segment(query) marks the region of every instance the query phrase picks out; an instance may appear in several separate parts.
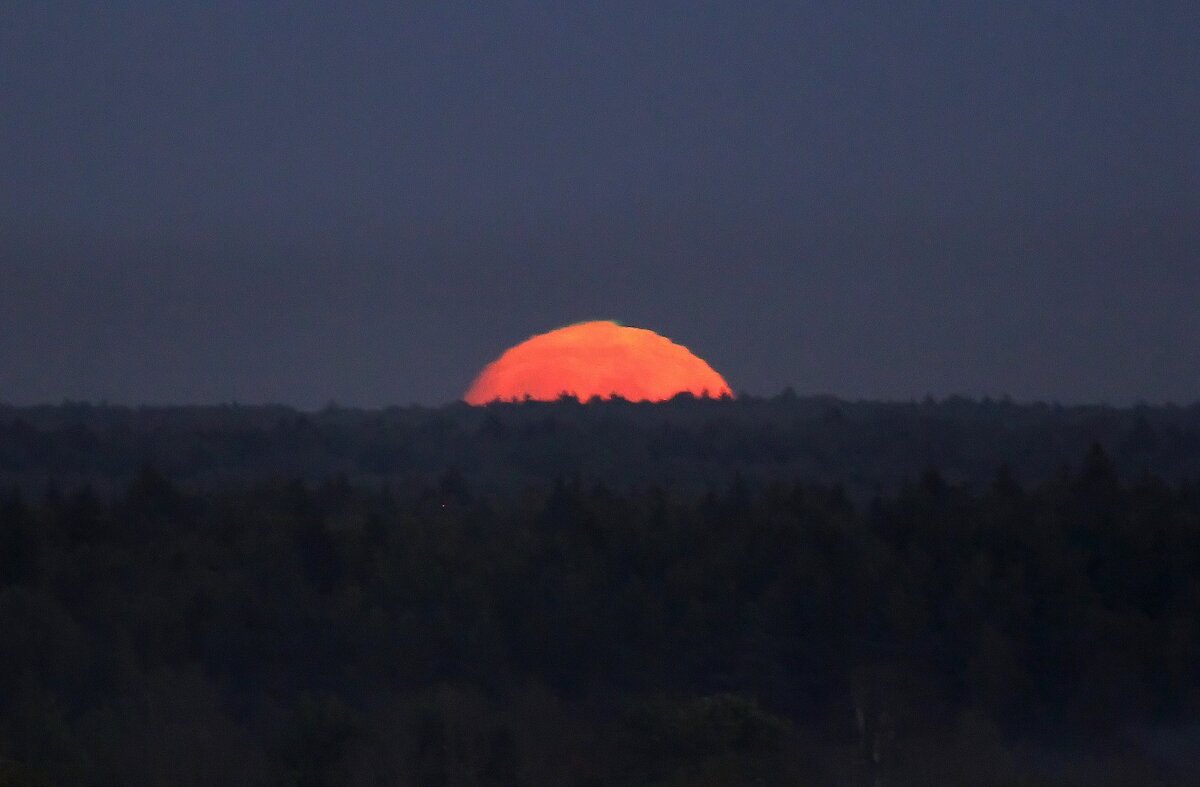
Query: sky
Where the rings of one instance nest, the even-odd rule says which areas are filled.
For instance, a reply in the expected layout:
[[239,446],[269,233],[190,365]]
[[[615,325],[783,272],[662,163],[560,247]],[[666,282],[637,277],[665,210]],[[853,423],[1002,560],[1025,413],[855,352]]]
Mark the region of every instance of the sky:
[[1200,3],[1191,1],[911,2],[331,2],[79,2],[8,0],[0,6],[0,401],[20,404],[68,399],[130,403],[438,404],[459,398],[480,368],[509,345],[560,325],[601,317],[655,330],[693,349],[741,391],[903,400],[955,394],[1069,402],[1196,402],[1200,388]]

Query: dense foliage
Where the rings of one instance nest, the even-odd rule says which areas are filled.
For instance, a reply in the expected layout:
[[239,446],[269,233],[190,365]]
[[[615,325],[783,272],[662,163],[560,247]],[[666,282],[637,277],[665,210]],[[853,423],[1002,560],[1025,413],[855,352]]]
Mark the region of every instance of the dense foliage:
[[280,407],[129,408],[83,404],[21,408],[0,405],[0,489],[17,484],[39,495],[49,482],[67,488],[86,483],[102,494],[122,491],[147,461],[186,489],[234,489],[257,481],[300,478],[314,484],[341,475],[358,485],[430,483],[449,467],[456,468],[478,493],[501,493],[566,477],[623,491],[655,485],[693,495],[729,481],[735,471],[751,482],[802,480],[842,485],[857,504],[892,492],[930,467],[937,467],[949,482],[984,489],[998,466],[1005,463],[1019,483],[1037,485],[1065,464],[1076,464],[1094,441],[1101,443],[1123,476],[1156,475],[1171,483],[1200,477],[1200,405],[1126,408],[1032,404],[956,398],[907,403],[850,402],[827,397],[799,397],[788,392],[769,399],[706,400],[683,396],[662,405],[621,401],[502,404],[481,408],[464,405],[356,410],[331,406],[315,414]]
[[[758,408],[802,407],[801,403],[688,402],[661,411],[625,404],[616,414],[563,402],[561,423],[535,407],[425,413],[404,426],[426,463],[379,479],[349,470],[320,480],[289,477],[273,465],[251,473],[255,455],[285,456],[246,449],[238,472],[202,477],[197,467],[233,467],[231,444],[272,445],[271,426],[205,427],[188,418],[108,413],[113,422],[81,424],[26,412],[0,438],[6,471],[23,473],[86,429],[73,471],[83,479],[32,488],[32,471],[0,495],[0,785],[292,785],[1195,784],[1200,765],[1185,758],[1200,717],[1200,482],[1129,471],[1129,437],[1082,450],[1032,484],[1005,464],[1004,443],[943,445],[953,458],[993,455],[993,470],[978,484],[928,466],[876,494],[852,494],[849,485],[787,473],[763,439],[791,458],[809,450],[796,435],[824,423],[847,446],[860,446],[902,426],[840,416],[786,419],[774,438]],[[580,435],[609,436],[593,450],[631,456],[653,442],[665,463],[716,450],[684,483],[638,483],[631,477],[597,478],[568,459],[592,457]],[[361,456],[373,414],[334,412],[308,418],[296,456],[324,468],[352,444]],[[1141,451],[1161,468],[1192,462],[1183,411],[1104,415],[1131,430],[1174,431]],[[509,447],[471,462],[434,469],[433,459],[490,441]],[[971,435],[984,427],[943,414],[911,437],[916,446],[953,427]],[[522,451],[549,463],[535,473],[522,465],[507,486],[496,482]],[[170,466],[201,440],[221,448],[189,467]],[[159,451],[117,483],[134,444]],[[1066,414],[1049,434],[1086,431]],[[829,459],[831,468],[853,465],[855,455]],[[615,435],[641,435],[624,446]]]

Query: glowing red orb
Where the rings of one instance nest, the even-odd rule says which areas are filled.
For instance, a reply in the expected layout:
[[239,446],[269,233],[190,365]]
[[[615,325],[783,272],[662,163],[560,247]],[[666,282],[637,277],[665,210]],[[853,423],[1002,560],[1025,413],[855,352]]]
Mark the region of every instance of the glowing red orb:
[[464,396],[465,402],[478,405],[497,400],[554,400],[566,392],[585,402],[594,396],[605,398],[616,395],[632,401],[663,401],[683,392],[714,397],[733,394],[726,381],[704,361],[686,348],[650,330],[623,326],[611,321],[594,321],[576,324],[535,336],[509,349],[482,370]]

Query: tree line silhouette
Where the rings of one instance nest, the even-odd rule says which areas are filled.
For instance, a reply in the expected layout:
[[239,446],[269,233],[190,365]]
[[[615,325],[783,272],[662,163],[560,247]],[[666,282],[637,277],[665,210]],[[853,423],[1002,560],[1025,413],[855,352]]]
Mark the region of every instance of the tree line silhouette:
[[[969,403],[977,418],[950,415],[957,403],[895,407],[880,405],[828,405],[783,398],[754,402],[676,402],[659,409],[619,402],[594,409],[573,403],[387,413],[258,411],[25,410],[3,423],[0,453],[10,481],[0,498],[0,785],[271,785],[1192,784],[1200,767],[1186,756],[1200,720],[1200,476],[1169,478],[1164,468],[1188,467],[1189,410],[1017,413],[1007,428],[1018,442],[1089,431],[1116,444],[1092,442],[1070,459],[1002,454],[1007,443],[967,444],[1008,405]],[[874,440],[882,449],[922,417],[934,424],[910,437],[916,447],[955,432],[968,442],[941,446],[956,472],[914,459],[885,472],[857,451]],[[841,481],[792,473],[798,433],[826,429],[849,454],[824,466],[867,468]],[[424,465],[387,473],[363,472],[374,420],[392,418]],[[571,463],[595,450],[681,463],[658,483]],[[285,450],[322,456],[323,479],[285,471]],[[963,470],[989,450],[994,461],[988,475]],[[763,445],[764,424],[778,426],[778,444]],[[125,466],[136,445],[153,461]],[[485,446],[474,462],[463,445]],[[1053,467],[1033,483],[1031,467]],[[640,435],[627,446],[613,435]]]

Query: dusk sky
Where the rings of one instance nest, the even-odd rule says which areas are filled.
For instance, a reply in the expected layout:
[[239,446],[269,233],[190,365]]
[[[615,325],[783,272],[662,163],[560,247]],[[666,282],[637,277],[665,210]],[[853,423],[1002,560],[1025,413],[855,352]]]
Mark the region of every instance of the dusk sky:
[[700,354],[739,391],[898,399],[965,394],[1076,402],[1200,401],[1200,4],[1194,0],[1143,2],[526,2],[500,3],[64,2],[9,0],[0,5],[0,401],[23,403],[105,399],[118,403],[438,404],[459,398],[482,365],[529,335],[581,320],[609,318],[658,331]]

